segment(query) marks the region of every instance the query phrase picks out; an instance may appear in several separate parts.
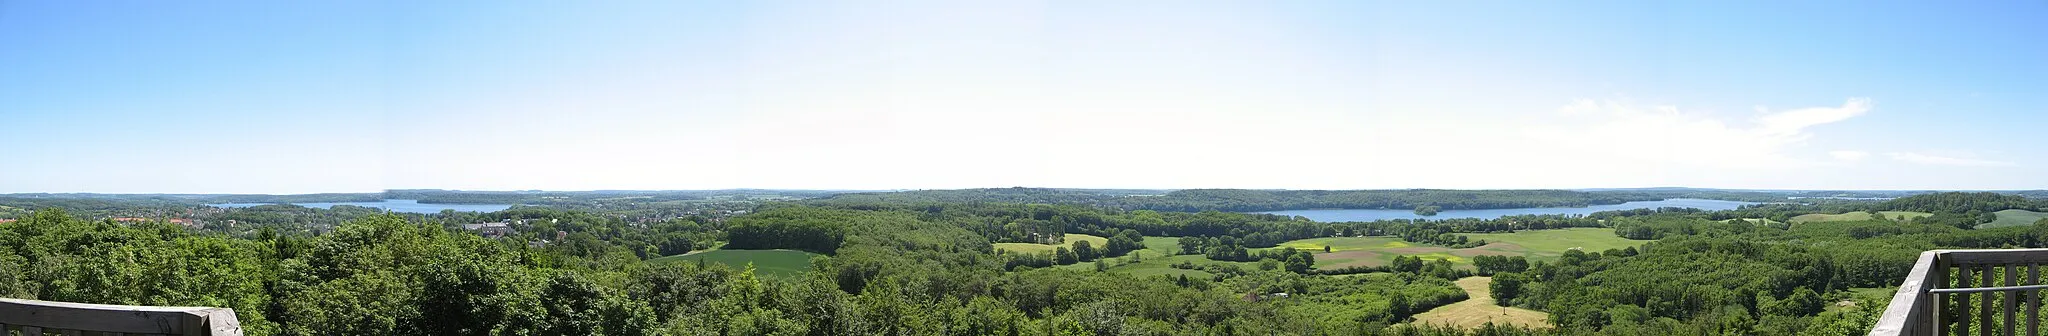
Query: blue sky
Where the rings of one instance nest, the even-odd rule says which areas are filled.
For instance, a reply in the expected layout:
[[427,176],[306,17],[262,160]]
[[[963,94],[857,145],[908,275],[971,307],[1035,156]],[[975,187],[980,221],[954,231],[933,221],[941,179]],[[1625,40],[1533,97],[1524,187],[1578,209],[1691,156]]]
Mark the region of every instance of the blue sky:
[[739,2],[468,2],[0,1],[0,192],[296,193],[370,191],[391,188],[588,190],[592,189],[1092,187],[1105,188],[1565,188],[1669,186],[1808,189],[2048,189],[2044,93],[2048,85],[2048,4],[2038,1],[1930,2],[1469,2],[1371,1]]

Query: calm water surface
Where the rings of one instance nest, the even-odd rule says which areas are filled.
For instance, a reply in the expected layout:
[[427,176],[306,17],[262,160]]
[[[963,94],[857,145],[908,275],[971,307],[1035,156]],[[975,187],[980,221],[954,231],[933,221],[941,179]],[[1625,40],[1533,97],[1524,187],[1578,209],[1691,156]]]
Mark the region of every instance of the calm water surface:
[[[419,213],[437,213],[444,209],[449,209],[461,212],[493,212],[507,209],[512,206],[508,204],[426,204],[420,203],[416,200],[404,200],[391,199],[378,202],[348,202],[326,203],[291,203],[295,205],[314,208],[330,208],[336,205],[346,205],[379,208],[396,212]],[[226,203],[222,204],[209,204],[209,206],[229,208],[251,207],[276,203]]]
[[1695,208],[1706,210],[1732,210],[1744,205],[1759,203],[1749,202],[1697,199],[1668,199],[1659,201],[1642,201],[1608,205],[1599,205],[1583,207],[1523,208],[1468,210],[1444,210],[1433,216],[1422,216],[1414,214],[1412,210],[1372,209],[1339,209],[1271,211],[1262,213],[1304,217],[1321,222],[1370,221],[1396,219],[1438,219],[1471,218],[1490,219],[1513,215],[1551,215],[1566,214],[1587,215],[1595,212],[1606,211],[1672,207]]

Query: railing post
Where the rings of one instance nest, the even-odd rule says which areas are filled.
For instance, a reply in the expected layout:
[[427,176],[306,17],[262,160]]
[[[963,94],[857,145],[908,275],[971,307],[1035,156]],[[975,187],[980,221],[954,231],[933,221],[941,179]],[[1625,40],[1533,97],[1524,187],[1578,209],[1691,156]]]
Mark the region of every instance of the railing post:
[[[2001,295],[2002,299],[2003,319],[2002,327],[2005,335],[2016,335],[2017,309],[2017,296],[2021,292],[2006,292]],[[2017,286],[2017,266],[2014,264],[2004,264],[2003,286]]]
[[1870,335],[1892,336],[1899,335],[1927,335],[1940,333],[1938,324],[1928,323],[1935,320],[1929,314],[1941,305],[1928,299],[1932,296],[1928,290],[1940,285],[1932,281],[1945,271],[1936,269],[1935,265],[1940,251],[1928,251],[1922,253],[1909,274],[1900,285],[1892,300],[1871,331]]
[[[1971,301],[1971,294],[1967,293],[1957,293],[1955,303],[1956,313],[1956,320],[1953,324],[1957,327],[1952,332],[1957,335],[1969,335],[1969,326],[1972,320]],[[1973,280],[1973,270],[1966,265],[1958,265],[1957,270],[1957,277],[1953,288],[1969,288],[1975,286],[1971,283]]]
[[1893,300],[1871,330],[1870,335],[1943,335],[2040,334],[2041,297],[2048,288],[2040,279],[2041,264],[2048,263],[2048,249],[2005,249],[2001,250],[1936,250],[1923,252],[1910,273],[1899,286]]
[[[1979,318],[1982,322],[1978,328],[1980,336],[1991,336],[1993,329],[1992,323],[1996,321],[1996,313],[1994,309],[1994,292],[1983,292],[1981,300],[1979,300]],[[1981,280],[1978,287],[1997,287],[1994,277],[1996,266],[1987,264],[1982,266]]]
[[[2040,297],[2041,292],[2037,290],[2026,291],[2028,300],[2028,310],[2027,319],[2028,323],[2027,332],[2028,335],[2040,335],[2039,325]],[[2028,263],[2028,276],[2027,285],[2038,285],[2040,277],[2038,262]]]
[[[1942,335],[1946,324],[1948,294],[1934,294],[1926,290],[1948,287],[1948,275],[1951,269],[1947,256],[1937,251],[1928,251],[1923,259],[1932,261],[1931,270],[1925,276],[1927,280],[1919,290],[1916,300],[1924,300],[1928,306],[1923,312],[1931,312],[1924,330],[1924,335]],[[1908,289],[1902,287],[1898,290],[1904,291]]]

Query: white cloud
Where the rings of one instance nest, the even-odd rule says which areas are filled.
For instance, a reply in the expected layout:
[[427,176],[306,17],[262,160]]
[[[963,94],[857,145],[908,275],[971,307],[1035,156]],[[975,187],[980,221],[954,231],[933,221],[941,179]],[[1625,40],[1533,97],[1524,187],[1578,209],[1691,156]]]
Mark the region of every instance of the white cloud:
[[1899,161],[1919,164],[1953,166],[1982,167],[2007,167],[2018,166],[2013,162],[1979,159],[1951,157],[1908,152],[1892,152],[1887,154],[1889,158]]
[[1829,151],[1829,155],[1839,160],[1852,161],[1858,161],[1866,158],[1871,154],[1864,151],[1847,150]]
[[[1800,108],[1777,113],[1761,110],[1765,114],[1746,124],[1703,113],[1694,113],[1675,106],[1640,105],[1619,101],[1578,100],[1558,110],[1568,118],[1558,123],[1539,123],[1524,130],[1525,136],[1548,148],[1572,148],[1579,156],[1635,159],[1637,164],[1659,164],[1701,168],[1727,168],[1750,169],[1811,165],[1811,161],[1786,154],[1788,148],[1803,143],[1812,136],[1809,129],[1815,126],[1839,122],[1867,113],[1873,106],[1867,98],[1849,98],[1841,106]],[[1858,158],[1868,154],[1830,153],[1836,157],[1852,156]]]
[[[1759,126],[1758,131],[1767,134],[1789,136],[1798,136],[1807,127],[1843,121],[1866,113],[1873,106],[1868,98],[1852,98],[1839,107],[1819,107],[1799,109],[1761,116],[1756,121]],[[1760,112],[1769,112],[1760,108]]]

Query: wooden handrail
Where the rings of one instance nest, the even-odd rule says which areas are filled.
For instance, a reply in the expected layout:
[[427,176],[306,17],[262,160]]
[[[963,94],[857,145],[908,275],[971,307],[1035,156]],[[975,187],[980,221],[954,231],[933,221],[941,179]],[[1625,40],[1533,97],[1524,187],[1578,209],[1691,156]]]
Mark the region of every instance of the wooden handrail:
[[2048,288],[2040,283],[2040,266],[2048,263],[2048,249],[1973,249],[1969,250],[1931,250],[1922,253],[1869,334],[1874,336],[1927,335],[1940,335],[1973,330],[1982,335],[2039,335],[2040,290]]
[[1928,281],[1935,262],[1942,252],[1937,250],[1923,252],[1905,280],[1901,284],[1886,310],[1876,323],[1869,336],[1930,335],[1933,327],[1921,327],[1933,324],[1929,318],[1932,305],[1922,301],[1927,289],[1932,289],[1933,281]]
[[130,306],[15,299],[0,299],[0,331],[19,326],[25,334],[55,333],[60,330],[108,333],[141,334],[161,334],[195,336],[239,336],[243,333],[234,312],[231,308],[191,307]]

